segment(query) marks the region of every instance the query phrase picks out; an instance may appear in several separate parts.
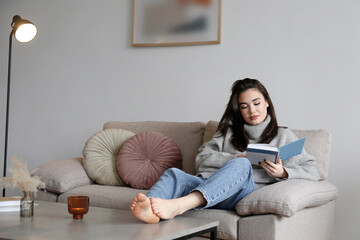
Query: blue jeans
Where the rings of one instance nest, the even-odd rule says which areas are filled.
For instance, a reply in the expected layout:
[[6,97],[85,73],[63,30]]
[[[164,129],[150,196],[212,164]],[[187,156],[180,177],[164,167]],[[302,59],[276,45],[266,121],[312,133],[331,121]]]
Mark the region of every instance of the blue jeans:
[[199,176],[195,176],[188,174],[181,170],[176,168],[171,168],[165,171],[164,173],[150,190],[146,197],[156,197],[164,199],[173,199],[185,196],[194,191],[200,191],[207,202],[207,205],[197,208],[198,209],[211,208],[229,210],[234,210],[237,202],[256,189],[255,183],[253,179],[252,171],[252,167],[247,158],[236,158],[229,161],[225,164],[217,171],[213,175],[207,179]]

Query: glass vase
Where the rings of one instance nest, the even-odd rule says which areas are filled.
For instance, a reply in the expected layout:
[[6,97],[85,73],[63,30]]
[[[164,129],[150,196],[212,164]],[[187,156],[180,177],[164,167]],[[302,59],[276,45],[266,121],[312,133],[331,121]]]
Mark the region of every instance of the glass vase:
[[20,216],[23,217],[27,218],[29,217],[33,217],[34,211],[34,200],[33,200],[31,192],[24,192],[24,197],[21,199],[20,204]]

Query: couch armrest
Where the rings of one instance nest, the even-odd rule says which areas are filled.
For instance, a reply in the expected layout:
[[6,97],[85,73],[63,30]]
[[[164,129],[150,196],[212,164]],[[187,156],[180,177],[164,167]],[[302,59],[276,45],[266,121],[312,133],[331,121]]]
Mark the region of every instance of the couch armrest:
[[237,213],[241,216],[256,214],[267,214],[271,213],[289,217],[293,215],[298,211],[304,208],[315,207],[336,199],[338,195],[338,189],[331,184],[325,181],[314,182],[312,181],[300,179],[293,179],[276,183],[260,188],[249,194],[247,196],[237,203],[236,208]]
[[41,177],[41,179],[45,184],[45,190],[50,192],[63,193],[80,186],[89,185],[93,183],[91,179],[87,175],[82,165],[82,158],[70,158],[72,159],[67,159],[50,162],[39,166],[34,169],[32,174]]

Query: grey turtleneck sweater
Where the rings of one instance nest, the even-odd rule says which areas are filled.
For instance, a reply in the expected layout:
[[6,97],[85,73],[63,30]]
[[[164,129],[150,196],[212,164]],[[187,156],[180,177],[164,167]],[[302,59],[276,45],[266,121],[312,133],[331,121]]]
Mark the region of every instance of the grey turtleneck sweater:
[[[218,131],[209,142],[203,144],[200,148],[195,161],[197,172],[205,178],[209,178],[211,176],[228,161],[237,157],[236,156],[246,153],[236,150],[231,143],[232,132],[230,128],[226,135],[222,136]],[[288,174],[288,179],[306,179],[315,181],[319,180],[319,175],[316,168],[314,157],[308,154],[304,148],[302,153],[289,159],[283,161],[283,166]],[[269,115],[262,124],[254,125],[245,124],[244,128],[249,137],[249,142],[254,143],[258,142],[262,133],[271,120]],[[279,127],[277,136],[270,142],[271,145],[279,147],[298,139],[296,136],[291,130]],[[266,184],[284,180],[284,179],[275,178],[270,176],[261,168],[253,168],[253,174],[255,183],[260,184]]]

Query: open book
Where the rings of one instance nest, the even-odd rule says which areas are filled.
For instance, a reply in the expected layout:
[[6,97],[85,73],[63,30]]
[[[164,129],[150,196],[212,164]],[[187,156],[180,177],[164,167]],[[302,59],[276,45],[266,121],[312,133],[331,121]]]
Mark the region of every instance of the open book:
[[248,144],[246,151],[246,158],[252,163],[250,164],[254,164],[258,165],[258,162],[263,160],[266,159],[275,163],[276,163],[277,157],[280,156],[282,161],[283,161],[297,155],[301,153],[304,145],[305,139],[305,137],[285,145],[278,148],[269,144]]

